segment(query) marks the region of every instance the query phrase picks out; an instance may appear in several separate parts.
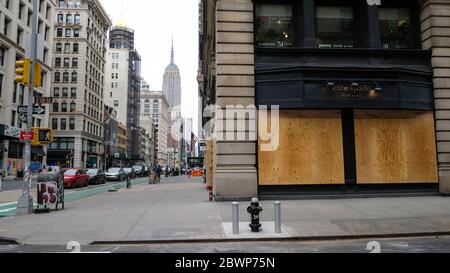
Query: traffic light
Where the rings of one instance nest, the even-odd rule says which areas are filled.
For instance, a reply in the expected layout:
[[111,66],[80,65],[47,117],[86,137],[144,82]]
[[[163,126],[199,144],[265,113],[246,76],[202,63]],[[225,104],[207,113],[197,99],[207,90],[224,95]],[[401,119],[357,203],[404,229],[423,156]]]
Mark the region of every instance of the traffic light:
[[15,69],[16,76],[15,80],[17,83],[21,83],[24,85],[29,86],[30,80],[30,76],[31,60],[29,59],[25,59],[17,61],[16,62],[16,71]]
[[41,87],[42,85],[42,71],[41,64],[40,64],[36,62],[34,66],[34,86],[37,87]]
[[44,128],[33,128],[32,131],[34,131],[35,135],[34,141],[32,143],[33,146],[37,146],[42,145],[53,143],[54,133],[52,129]]

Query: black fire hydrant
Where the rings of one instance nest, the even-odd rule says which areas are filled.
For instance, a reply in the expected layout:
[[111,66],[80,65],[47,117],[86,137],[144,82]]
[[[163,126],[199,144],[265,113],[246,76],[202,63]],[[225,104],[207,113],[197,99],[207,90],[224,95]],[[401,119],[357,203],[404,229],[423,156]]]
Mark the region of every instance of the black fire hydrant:
[[247,210],[251,215],[251,222],[249,226],[250,226],[252,232],[260,232],[261,230],[260,218],[260,214],[263,210],[263,208],[259,206],[259,201],[257,198],[253,198],[251,201],[251,205],[249,206]]

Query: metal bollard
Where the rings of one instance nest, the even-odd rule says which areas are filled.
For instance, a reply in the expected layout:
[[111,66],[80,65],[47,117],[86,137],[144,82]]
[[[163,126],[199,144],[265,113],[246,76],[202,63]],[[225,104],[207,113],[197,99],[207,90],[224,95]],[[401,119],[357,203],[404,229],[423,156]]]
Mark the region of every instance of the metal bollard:
[[232,218],[233,234],[238,235],[239,233],[239,228],[240,230],[239,223],[239,203],[237,202],[233,202],[232,205]]
[[281,224],[281,203],[280,201],[276,201],[274,204],[275,218],[275,232],[276,234],[280,234],[282,233]]

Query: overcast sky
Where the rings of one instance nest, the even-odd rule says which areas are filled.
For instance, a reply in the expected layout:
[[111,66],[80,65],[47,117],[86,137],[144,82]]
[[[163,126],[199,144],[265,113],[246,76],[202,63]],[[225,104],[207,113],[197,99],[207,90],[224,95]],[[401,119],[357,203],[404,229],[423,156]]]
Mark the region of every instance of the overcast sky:
[[[194,117],[194,131],[197,136],[198,104],[198,87],[196,78],[198,67],[198,0],[123,0],[123,18],[129,27],[135,29],[135,45],[142,58],[142,77],[150,84],[151,90],[162,90],[162,83],[164,70],[170,61],[171,38],[174,37],[175,61],[180,70],[182,83],[182,111],[185,118]],[[121,16],[122,0],[100,0],[115,25]]]

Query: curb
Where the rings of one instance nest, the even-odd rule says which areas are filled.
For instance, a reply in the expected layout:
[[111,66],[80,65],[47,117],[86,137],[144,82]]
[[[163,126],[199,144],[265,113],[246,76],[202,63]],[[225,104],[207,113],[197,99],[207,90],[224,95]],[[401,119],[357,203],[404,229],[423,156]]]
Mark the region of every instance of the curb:
[[428,237],[450,236],[450,230],[445,232],[431,232],[384,234],[351,235],[331,236],[318,236],[304,237],[264,238],[255,238],[233,239],[219,238],[221,239],[201,239],[171,240],[152,240],[132,241],[134,240],[126,241],[94,241],[88,245],[140,245],[144,244],[148,245],[163,244],[189,244],[212,243],[254,242],[288,242],[292,241],[301,242],[324,241],[342,241],[351,240],[374,239],[388,239],[405,238]]

